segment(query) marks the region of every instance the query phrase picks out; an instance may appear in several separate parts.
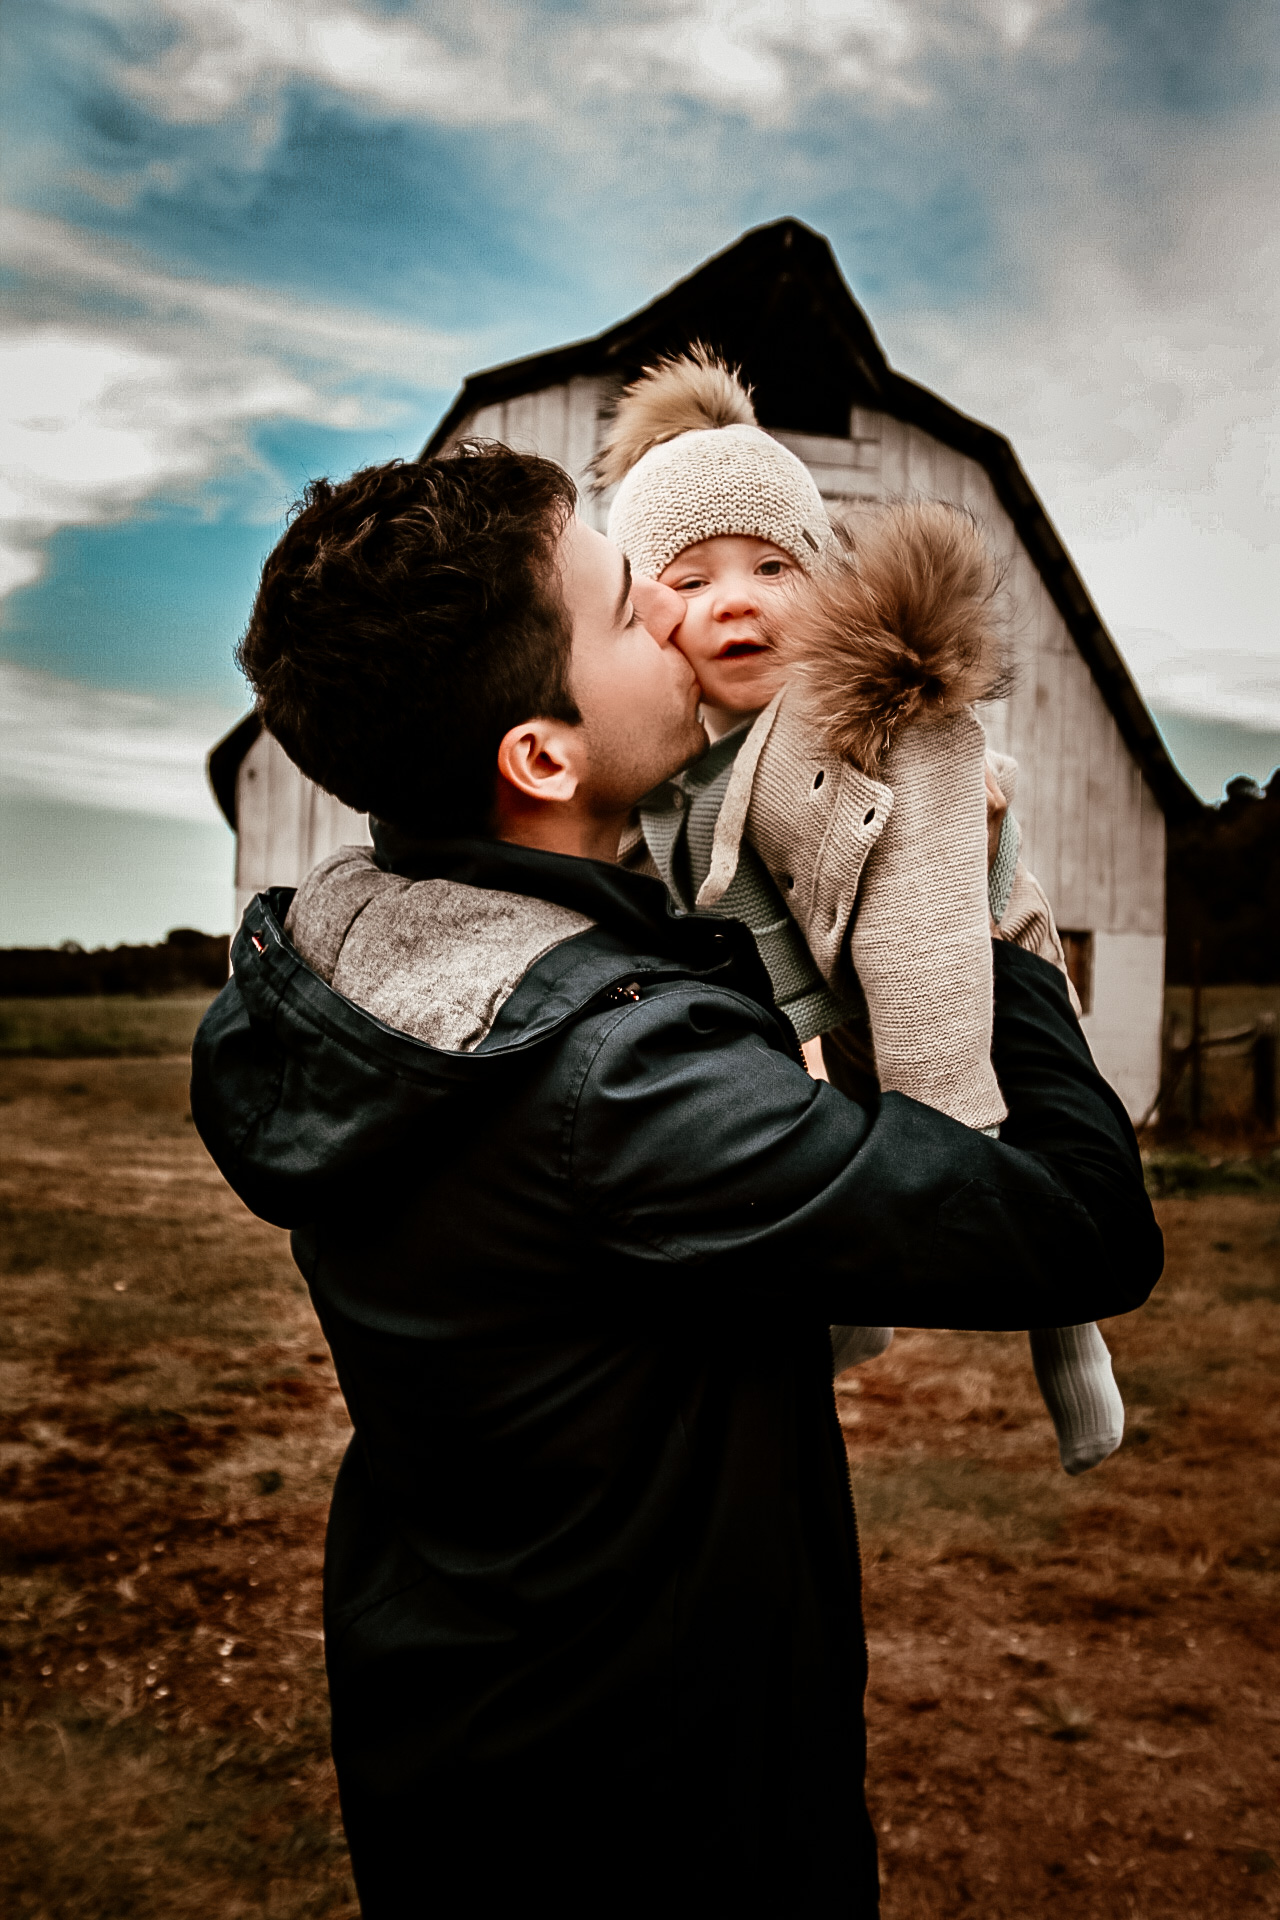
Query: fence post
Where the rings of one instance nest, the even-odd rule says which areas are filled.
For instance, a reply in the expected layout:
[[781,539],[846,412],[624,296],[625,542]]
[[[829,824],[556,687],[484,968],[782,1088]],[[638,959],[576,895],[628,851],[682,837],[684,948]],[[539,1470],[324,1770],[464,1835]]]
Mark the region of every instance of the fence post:
[[1192,1128],[1200,1128],[1202,1116],[1203,1074],[1202,1047],[1202,950],[1200,938],[1192,940],[1192,992],[1190,1045],[1191,1059],[1190,1119]]
[[1276,1125],[1277,1091],[1276,1079],[1277,1049],[1276,1016],[1272,1013],[1264,1013],[1259,1017],[1256,1035],[1252,1047],[1253,1085],[1253,1104],[1255,1117],[1267,1131],[1274,1131]]

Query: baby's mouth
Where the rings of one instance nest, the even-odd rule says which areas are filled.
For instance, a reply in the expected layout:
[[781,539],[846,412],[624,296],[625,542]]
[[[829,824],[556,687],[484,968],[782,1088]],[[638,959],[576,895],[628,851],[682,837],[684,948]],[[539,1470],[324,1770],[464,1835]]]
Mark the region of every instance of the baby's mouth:
[[731,660],[749,658],[769,652],[768,646],[763,642],[744,639],[729,641],[720,649],[716,656],[717,660]]

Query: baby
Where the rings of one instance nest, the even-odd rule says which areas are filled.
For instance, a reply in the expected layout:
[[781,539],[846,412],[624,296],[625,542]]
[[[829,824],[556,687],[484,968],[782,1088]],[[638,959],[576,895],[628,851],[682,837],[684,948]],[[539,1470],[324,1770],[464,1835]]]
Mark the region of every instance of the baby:
[[[784,1010],[812,1066],[853,1097],[873,1098],[876,1088],[905,1092],[970,1125],[995,1131],[1006,1112],[991,1062],[992,930],[1065,965],[1047,901],[1018,861],[1018,829],[1011,813],[1014,763],[987,752],[972,702],[993,692],[1000,668],[990,611],[997,575],[970,519],[933,502],[877,509],[842,543],[805,466],[756,425],[748,394],[725,366],[698,350],[648,371],[623,396],[597,467],[603,485],[619,482],[608,529],[635,569],[672,587],[687,601],[680,643],[700,677],[711,749],[705,759],[645,800],[623,857],[660,875],[679,903],[734,916],[750,924]],[[1104,1341],[1093,1326],[1032,1332],[1033,1364],[1070,1474],[1097,1464],[1120,1444],[1124,1417]],[[885,1350],[891,1329],[832,1329],[836,1370]],[[988,875],[988,804],[999,821]]]

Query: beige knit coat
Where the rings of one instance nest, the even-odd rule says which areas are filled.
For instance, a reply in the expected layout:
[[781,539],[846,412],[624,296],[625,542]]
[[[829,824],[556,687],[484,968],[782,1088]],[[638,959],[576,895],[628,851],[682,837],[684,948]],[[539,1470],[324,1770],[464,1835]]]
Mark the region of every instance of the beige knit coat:
[[[973,1127],[994,1127],[1006,1114],[990,1058],[993,992],[988,899],[984,732],[970,701],[995,685],[996,647],[989,618],[991,569],[973,525],[946,508],[907,504],[883,510],[850,556],[827,569],[780,640],[792,666],[787,685],[758,718],[740,750],[717,824],[711,867],[696,904],[714,906],[731,882],[744,836],[768,866],[828,983],[844,993],[855,974],[866,998],[880,1086],[910,1095]],[[1048,902],[1021,867],[999,933],[1064,965]],[[1012,797],[1014,762],[995,756],[996,779]]]
[[905,727],[891,745],[878,780],[835,756],[802,698],[788,690],[764,710],[741,749],[719,819],[711,871],[696,904],[714,906],[732,879],[742,838],[750,839],[785,898],[823,975],[837,991],[848,991],[855,974],[866,998],[881,1088],[908,1094],[975,1128],[998,1124],[1006,1112],[990,1062],[992,974],[986,876],[985,736],[971,710]]

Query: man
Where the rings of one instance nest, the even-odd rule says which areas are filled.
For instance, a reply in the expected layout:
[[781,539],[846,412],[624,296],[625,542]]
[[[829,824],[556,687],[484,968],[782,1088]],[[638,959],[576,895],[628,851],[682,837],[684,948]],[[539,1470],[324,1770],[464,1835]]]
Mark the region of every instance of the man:
[[549,462],[487,448],[319,484],[267,563],[241,656],[265,720],[305,772],[375,821],[376,856],[350,848],[323,863],[298,892],[261,895],[245,914],[229,983],[197,1037],[192,1110],[218,1165],[256,1212],[290,1226],[356,1429],[335,1488],[324,1581],[334,1752],[357,1885],[369,1920],[542,1905],[555,1913],[875,1914],[875,1848],[862,1797],[864,1656],[854,1515],[831,1391],[828,1322],[1020,1327],[1085,1321],[1137,1307],[1159,1275],[1161,1252],[1128,1119],[1093,1067],[1058,975],[1032,955],[997,945],[994,1058],[1011,1115],[997,1143],[897,1094],[866,1110],[806,1074],[745,928],[671,910],[661,886],[610,865],[629,809],[703,746],[692,674],[673,643],[682,606],[573,517],[573,487]]

